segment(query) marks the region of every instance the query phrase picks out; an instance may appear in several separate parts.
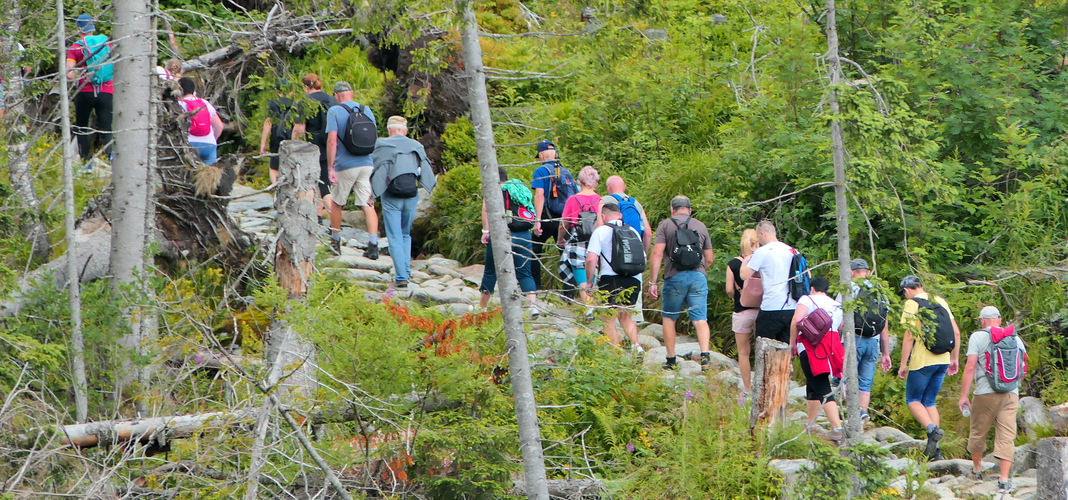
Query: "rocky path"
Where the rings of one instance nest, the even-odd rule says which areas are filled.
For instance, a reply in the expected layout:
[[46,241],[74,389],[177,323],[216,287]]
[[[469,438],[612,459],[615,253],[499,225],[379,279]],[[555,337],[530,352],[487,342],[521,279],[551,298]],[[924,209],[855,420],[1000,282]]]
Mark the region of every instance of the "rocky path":
[[[388,255],[388,241],[382,236],[378,241],[383,253],[377,261],[361,257],[368,240],[367,232],[351,227],[363,223],[352,221],[343,225],[341,255],[326,259],[322,267],[346,274],[352,282],[368,290],[369,296],[376,299],[386,292],[397,300],[413,301],[435,308],[448,315],[462,315],[477,308],[480,294],[478,288],[483,272],[483,265],[462,266],[459,262],[437,255],[412,261],[412,276],[407,289],[396,289],[391,282],[392,261]],[[957,459],[928,462],[924,489],[941,499],[962,498],[1045,499],[1038,489],[1036,468],[1038,456],[1036,446],[1030,443],[1017,447],[1012,480],[1017,489],[1011,494],[998,494],[996,472],[991,470],[997,461],[991,456],[985,457],[986,481],[968,480],[965,475],[971,468],[971,461]],[[721,354],[712,352],[712,369],[703,373],[697,360],[699,349],[694,338],[679,337],[676,347],[680,368],[672,372],[659,368],[666,358],[661,325],[642,323],[638,341],[646,351],[643,361],[647,369],[663,375],[667,384],[680,390],[715,379],[740,390],[742,386],[737,361]],[[541,317],[527,320],[531,338],[570,343],[578,335],[600,335],[600,323],[580,320],[580,308],[540,300]],[[256,193],[251,187],[234,186],[232,196],[241,196],[230,203],[229,209],[242,228],[254,234],[262,245],[274,245],[274,224],[273,193]],[[868,428],[864,438],[889,450],[891,454],[885,464],[901,474],[890,486],[900,493],[915,490],[908,483],[923,467],[907,457],[913,449],[922,452],[925,443],[891,427]],[[1058,425],[1068,427],[1068,404],[1048,410],[1036,398],[1024,398],[1021,402],[1021,434]],[[798,482],[804,468],[813,465],[806,459],[771,460],[771,465],[783,473],[789,486]],[[789,420],[804,422],[804,388],[791,381],[790,403],[793,410]],[[822,416],[816,423],[828,427]],[[1051,416],[1062,420],[1051,424]]]

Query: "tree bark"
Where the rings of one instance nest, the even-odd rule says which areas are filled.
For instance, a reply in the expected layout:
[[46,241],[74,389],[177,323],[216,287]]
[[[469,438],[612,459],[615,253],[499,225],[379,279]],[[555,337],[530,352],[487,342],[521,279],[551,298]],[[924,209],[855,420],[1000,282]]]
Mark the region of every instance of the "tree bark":
[[[7,135],[4,139],[7,145],[9,178],[11,186],[21,203],[24,212],[19,216],[22,235],[31,245],[30,257],[42,261],[47,259],[50,253],[50,242],[47,229],[40,217],[41,207],[33,182],[28,153],[29,145],[29,116],[24,112],[23,97],[24,80],[22,75],[18,42],[15,36],[7,35],[0,40],[0,64],[5,91],[0,96],[5,102],[0,107],[6,107],[5,121],[9,124]],[[15,34],[20,32],[22,16],[19,0],[5,0],[2,10],[7,18],[1,24],[3,33]]]
[[511,254],[511,235],[505,223],[497,160],[477,23],[472,2],[468,0],[463,2],[464,22],[462,37],[465,66],[468,79],[471,114],[481,174],[483,199],[486,205],[490,230],[490,240],[497,243],[493,248],[504,321],[511,379],[528,498],[542,500],[549,498],[542,447],[525,334],[523,330],[522,300]]
[[[838,89],[841,82],[841,67],[836,22],[836,11],[835,0],[826,0],[826,32],[828,47],[827,59],[830,82],[829,104],[832,117],[831,127],[832,143],[832,155],[835,179],[835,193],[839,273],[839,279],[844,291],[842,295],[845,302],[851,299],[852,281],[850,269],[850,245],[848,201],[846,196],[845,155],[841,117],[838,98]],[[844,314],[840,332],[844,343],[845,359],[843,376],[846,382],[846,404],[848,408],[846,431],[847,442],[853,443],[862,437],[863,430],[860,415],[858,366],[853,314]]]
[[[144,263],[147,242],[146,228],[151,187],[149,157],[150,136],[153,132],[149,108],[153,103],[151,88],[153,47],[155,43],[149,6],[147,0],[114,0],[114,80],[123,83],[114,87],[114,157],[112,161],[112,239],[110,264],[113,292],[120,295],[134,289],[141,294],[151,293],[145,284]],[[129,296],[130,305],[125,312],[132,330],[121,341],[124,347],[139,355],[143,355],[146,342],[156,336],[151,319],[154,315],[147,307],[148,296]],[[121,404],[123,387],[131,375],[128,361],[119,376],[127,378],[116,385],[116,404]],[[135,368],[141,391],[147,388],[150,368]],[[137,398],[137,411],[148,414],[144,398]]]
[[750,430],[755,429],[757,425],[765,424],[770,427],[780,420],[784,419],[793,367],[789,345],[784,342],[757,336],[754,373],[756,381],[753,385],[753,400],[750,417]]
[[[71,131],[67,74],[62,68],[58,71],[61,109],[61,135],[63,143],[64,198],[65,220],[65,236],[67,251],[65,274],[64,278],[78,276],[78,254],[79,244],[75,227],[75,205],[73,183],[73,160],[75,153],[70,139]],[[66,282],[71,319],[71,343],[73,386],[75,397],[75,412],[77,422],[84,423],[87,419],[88,406],[87,397],[88,387],[86,373],[84,351],[84,340],[82,332],[80,286],[79,280],[73,279]],[[62,0],[56,0],[57,16],[57,39],[58,53],[61,61],[65,60],[66,45],[64,8]]]

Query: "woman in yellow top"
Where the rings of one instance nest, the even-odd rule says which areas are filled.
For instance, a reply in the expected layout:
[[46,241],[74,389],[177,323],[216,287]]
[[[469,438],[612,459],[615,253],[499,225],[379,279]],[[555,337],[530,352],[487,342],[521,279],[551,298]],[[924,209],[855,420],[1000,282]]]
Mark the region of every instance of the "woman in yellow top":
[[[928,437],[925,453],[931,460],[941,460],[942,455],[937,442],[945,435],[940,426],[940,418],[936,405],[936,400],[945,376],[957,373],[959,366],[960,332],[948,304],[941,297],[928,295],[918,277],[910,274],[902,280],[901,284],[906,300],[900,323],[906,326],[902,347],[902,355],[898,375],[902,379],[906,379],[906,403],[914,418],[925,428]],[[919,300],[926,304],[930,301],[945,309],[952,327],[954,340],[947,351],[939,354],[932,353],[923,342],[916,342],[914,332],[921,332],[920,304]]]

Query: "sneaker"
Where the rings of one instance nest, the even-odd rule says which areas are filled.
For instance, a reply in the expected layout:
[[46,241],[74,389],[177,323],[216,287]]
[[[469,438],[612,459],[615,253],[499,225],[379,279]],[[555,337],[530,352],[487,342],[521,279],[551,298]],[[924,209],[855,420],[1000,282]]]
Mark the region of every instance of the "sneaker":
[[934,455],[929,457],[929,461],[933,462],[936,461],[940,461],[944,460],[944,457],[941,450],[940,449],[936,449]]
[[844,439],[844,427],[839,427],[833,429],[827,433],[826,437],[830,440],[837,443]]
[[674,360],[668,359],[661,367],[665,370],[674,370],[678,369],[678,365],[676,361]]
[[377,244],[369,244],[366,250],[364,251],[363,256],[364,257],[371,260],[377,260],[379,256],[379,250]]
[[400,289],[405,289],[408,287],[408,283],[410,283],[406,280],[400,280],[395,283],[395,288]]
[[934,458],[936,453],[940,458],[941,453],[938,447],[938,443],[944,436],[944,432],[941,428],[936,426],[933,430],[927,433],[928,438],[925,449],[925,454],[933,460],[937,460]]
[[868,410],[861,410],[860,418],[862,422],[866,422],[870,421],[870,417],[867,411]]
[[636,359],[639,363],[639,364],[643,362],[645,352],[641,345],[635,344],[632,347],[632,353]]
[[529,308],[529,312],[531,319],[538,319],[540,316],[540,310],[535,306],[530,306]]
[[330,238],[329,248],[333,254],[337,255],[341,255],[341,243],[340,238],[336,239]]
[[592,320],[594,317],[594,308],[590,307],[588,307],[584,314],[584,318],[588,320]]
[[978,471],[972,470],[967,473],[966,476],[969,479],[982,482],[984,480],[982,471]]
[[700,355],[700,365],[702,371],[707,371],[711,368],[710,352],[701,352]]
[[1015,491],[1015,487],[1011,481],[1011,480],[1006,481],[1002,481],[998,480],[998,492],[1002,494],[1010,494]]

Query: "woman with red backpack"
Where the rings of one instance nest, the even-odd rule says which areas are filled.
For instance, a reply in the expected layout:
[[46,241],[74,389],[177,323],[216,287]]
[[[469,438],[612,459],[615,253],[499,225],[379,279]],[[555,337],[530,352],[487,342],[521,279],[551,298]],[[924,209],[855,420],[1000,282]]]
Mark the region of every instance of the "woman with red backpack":
[[810,282],[810,294],[799,299],[790,326],[790,351],[800,356],[800,363],[807,382],[806,388],[807,428],[813,429],[821,404],[832,427],[831,433],[827,436],[832,440],[839,441],[843,438],[843,427],[831,385],[831,376],[841,377],[844,358],[844,351],[838,331],[842,322],[843,315],[840,305],[827,294],[829,283],[825,277],[813,277]]

